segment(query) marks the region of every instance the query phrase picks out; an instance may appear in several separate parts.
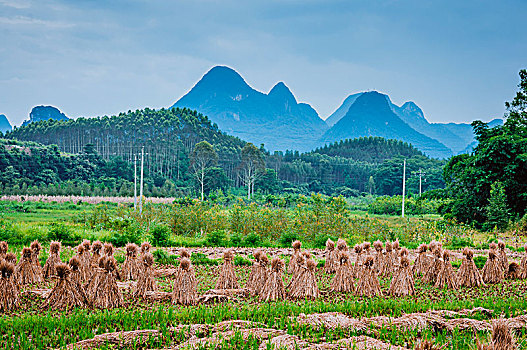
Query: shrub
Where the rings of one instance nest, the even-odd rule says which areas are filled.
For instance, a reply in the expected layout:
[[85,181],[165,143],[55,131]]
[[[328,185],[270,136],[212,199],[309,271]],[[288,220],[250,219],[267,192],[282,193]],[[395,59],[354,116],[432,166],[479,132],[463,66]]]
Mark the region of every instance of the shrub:
[[191,260],[192,264],[197,265],[220,265],[221,263],[221,259],[212,259],[208,258],[205,254],[197,252],[196,252],[191,255]]
[[298,239],[299,237],[297,233],[292,232],[288,231],[289,232],[284,232],[280,238],[279,242],[281,247],[285,247],[286,248],[291,247],[292,242]]
[[461,249],[465,247],[474,247],[474,243],[471,237],[461,236],[453,236],[451,241],[449,245],[448,246],[449,249]]
[[155,259],[155,260],[158,264],[171,265],[177,265],[178,261],[178,256],[173,254],[169,254],[166,250],[161,249],[157,249],[152,253]]
[[226,240],[226,235],[224,230],[217,230],[211,232],[206,235],[205,240],[206,245],[209,246],[213,247],[224,246],[224,244]]
[[49,241],[60,241],[63,245],[72,246],[79,244],[81,240],[80,236],[73,233],[69,227],[62,223],[52,223],[50,228],[48,232],[47,239]]
[[128,243],[133,243],[140,244],[141,238],[140,240],[140,236],[141,231],[138,227],[134,225],[135,226],[130,226],[124,229],[120,232],[116,232],[113,236],[108,239],[108,241],[117,247],[124,247]]
[[229,246],[234,247],[240,247],[242,244],[243,239],[240,233],[231,233],[229,242]]
[[244,245],[248,247],[256,247],[261,245],[261,241],[260,236],[253,232],[251,232],[245,237],[244,241]]
[[170,228],[164,225],[155,225],[150,231],[150,232],[152,236],[152,244],[157,247],[166,247],[171,245],[170,238]]
[[478,269],[482,269],[484,266],[487,260],[487,257],[485,256],[475,256],[473,260]]
[[233,263],[236,266],[250,266],[254,263],[252,261],[243,257],[238,255],[239,256],[235,256]]

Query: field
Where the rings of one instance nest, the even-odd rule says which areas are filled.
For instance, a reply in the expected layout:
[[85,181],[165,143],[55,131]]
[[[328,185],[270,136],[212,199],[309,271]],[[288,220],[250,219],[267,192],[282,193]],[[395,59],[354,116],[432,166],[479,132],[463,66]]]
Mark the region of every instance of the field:
[[[113,338],[113,344],[98,344],[98,348],[162,349],[175,348],[189,340],[191,331],[197,331],[193,339],[209,339],[198,344],[198,348],[247,349],[267,348],[263,339],[273,334],[297,336],[298,348],[319,348],[336,346],[338,340],[365,335],[391,345],[412,349],[423,338],[450,349],[475,349],[476,338],[486,343],[490,335],[490,320],[500,318],[514,319],[518,324],[515,334],[520,348],[527,348],[526,324],[522,317],[527,309],[527,280],[506,280],[502,283],[473,288],[438,289],[416,278],[416,295],[401,297],[388,296],[389,278],[380,278],[383,297],[359,297],[351,293],[336,293],[329,290],[333,275],[323,272],[325,256],[322,247],[328,237],[345,239],[350,246],[365,240],[400,240],[403,246],[414,248],[421,242],[438,239],[454,253],[453,265],[457,268],[461,258],[460,249],[468,244],[486,260],[488,244],[494,237],[457,225],[443,222],[440,218],[431,216],[403,219],[392,217],[368,215],[338,203],[316,204],[316,200],[283,208],[238,204],[228,207],[213,204],[205,206],[192,202],[171,207],[160,204],[146,205],[144,216],[138,217],[128,206],[63,203],[25,203],[1,202],[2,210],[0,238],[9,242],[11,251],[18,253],[35,238],[45,246],[40,258],[41,265],[47,260],[49,240],[60,238],[66,246],[61,251],[61,261],[66,261],[75,254],[74,246],[84,239],[110,241],[117,247],[115,257],[121,265],[125,255],[124,243],[129,240],[139,243],[147,239],[159,247],[153,249],[157,271],[169,271],[177,266],[181,244],[189,247],[198,283],[198,294],[203,295],[214,286],[221,269],[223,246],[234,246],[236,275],[242,289],[248,280],[255,248],[263,246],[269,257],[280,257],[288,264],[291,254],[290,241],[299,238],[318,265],[316,277],[321,296],[314,300],[281,300],[273,302],[262,302],[255,296],[239,292],[222,302],[192,306],[173,305],[170,300],[137,299],[133,297],[126,283],[120,284],[125,303],[117,309],[92,310],[76,309],[59,311],[42,309],[43,298],[30,290],[53,288],[57,279],[49,279],[42,284],[24,286],[19,308],[3,314],[0,320],[2,349],[40,349],[59,348],[106,333],[132,331]],[[344,322],[337,327],[303,322],[313,313],[340,312],[349,318],[361,319],[363,326],[354,328]],[[412,313],[422,313],[416,317],[425,322],[415,328],[398,326],[394,319]],[[519,262],[524,253],[520,252],[521,242],[508,238],[508,259]],[[157,276],[156,280],[161,292],[172,292],[174,276]],[[247,319],[258,324],[233,323],[214,328],[218,322]],[[125,344],[127,337],[140,334],[139,330],[154,330],[145,337],[139,337]],[[447,327],[454,320],[469,327]],[[224,336],[215,346],[209,336]],[[412,249],[409,260],[415,260],[416,252]],[[286,284],[292,277],[286,273],[283,278]],[[431,316],[431,310],[442,311]],[[260,330],[245,331],[254,326]],[[477,308],[473,313],[465,312]]]

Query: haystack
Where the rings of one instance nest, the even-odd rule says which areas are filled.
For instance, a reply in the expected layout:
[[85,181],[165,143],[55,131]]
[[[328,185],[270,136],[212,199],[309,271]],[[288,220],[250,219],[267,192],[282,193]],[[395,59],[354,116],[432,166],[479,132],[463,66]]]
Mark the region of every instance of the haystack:
[[315,299],[320,295],[316,279],[316,262],[311,259],[308,259],[305,265],[300,266],[301,271],[299,277],[298,282],[295,287],[291,290],[290,295],[292,298],[299,299]]
[[353,278],[357,278],[361,275],[363,266],[363,248],[361,244],[358,244],[354,246],[354,250],[357,256],[353,269]]
[[363,251],[366,256],[370,256],[371,254],[371,243],[369,242],[363,242]]
[[351,264],[348,252],[341,252],[339,255],[339,266],[333,279],[330,286],[332,291],[339,292],[353,292],[354,288],[353,270],[353,266]]
[[150,252],[150,251],[152,247],[150,243],[148,242],[143,242],[141,245],[141,253],[142,255]]
[[297,259],[296,258],[300,253],[301,246],[301,242],[297,240],[292,243],[293,250],[293,254],[290,260],[287,271],[290,274],[294,274],[298,266],[296,263]]
[[380,274],[384,267],[385,262],[385,258],[383,254],[383,246],[382,241],[378,240],[373,243],[375,252],[374,263],[374,268],[377,273]]
[[13,275],[15,270],[15,266],[11,263],[4,260],[0,262],[0,312],[8,312],[13,310],[17,308],[19,304],[19,289],[17,284]]
[[391,242],[387,241],[385,244],[385,249],[384,264],[381,269],[379,273],[382,276],[389,277],[394,271],[395,267],[395,263],[393,260],[393,246]]
[[8,243],[5,241],[0,241],[0,262],[5,259],[8,249]]
[[224,252],[223,257],[224,263],[221,269],[219,277],[216,284],[216,289],[238,289],[239,287],[233,264],[234,256],[233,251],[230,249]]
[[[90,278],[85,285],[85,289],[88,296],[92,299],[96,293],[104,278],[105,278],[106,272],[105,267],[108,259],[105,255],[99,259],[97,267],[93,267],[94,272]],[[74,257],[79,261],[80,265],[80,274],[82,281],[84,281],[82,271],[82,263],[78,257],[78,256]]]
[[327,273],[335,273],[337,270],[339,266],[338,257],[338,253],[335,249],[335,243],[330,239],[329,238],[326,242],[325,260],[324,271]]
[[44,276],[45,278],[49,278],[52,276],[56,275],[55,268],[56,265],[62,263],[61,259],[60,258],[60,253],[61,243],[55,241],[50,243],[50,254],[44,266]]
[[85,265],[84,263],[84,246],[81,244],[77,246],[77,253],[75,256],[80,262],[80,268],[79,266],[80,274],[81,278],[83,282],[90,280],[93,274],[93,269],[94,267]]
[[104,243],[104,255],[108,257],[113,257],[114,252],[114,248],[112,244],[110,243]]
[[268,277],[265,282],[259,294],[261,301],[265,301],[284,300],[286,297],[286,293],[283,281],[283,277],[284,261],[276,257],[271,260],[271,270]]
[[393,296],[398,296],[415,295],[415,284],[413,274],[410,265],[410,261],[407,256],[403,255],[400,260],[400,264],[392,279],[388,293]]
[[187,258],[181,258],[180,261],[179,271],[176,278],[174,282],[174,289],[172,297],[172,303],[184,305],[194,305],[197,300],[197,281],[193,270],[191,267],[191,261]]
[[472,250],[466,247],[463,251],[464,259],[463,257],[462,263],[458,272],[458,283],[460,287],[477,287],[485,284],[481,274],[474,262],[473,257],[474,254]]
[[42,267],[39,260],[40,250],[41,252],[42,247],[38,240],[36,240],[32,242],[30,246],[32,254],[31,260],[34,267],[34,270],[37,277],[37,282],[43,282],[44,279]]
[[139,275],[137,284],[133,292],[134,297],[139,298],[145,298],[146,292],[151,291],[157,291],[157,285],[154,278],[154,266],[153,268],[154,260],[152,254],[146,253],[142,255],[141,259],[143,267],[142,268],[142,273]]
[[16,254],[12,253],[13,252],[8,252],[5,256],[5,261],[10,263],[16,266],[17,262],[17,259]]
[[506,273],[506,277],[509,279],[514,279],[512,280],[519,279],[520,279],[522,274],[522,270],[520,264],[514,261],[512,261],[509,265]]
[[498,258],[500,265],[504,272],[505,274],[508,270],[509,265],[507,255],[505,250],[506,246],[504,241],[500,240],[498,242]]
[[53,289],[41,307],[47,309],[49,308],[63,310],[61,309],[82,308],[89,307],[89,300],[84,290],[80,284],[78,284],[70,279],[71,269],[66,263],[59,263],[55,266],[57,278],[59,278]]
[[257,278],[258,271],[260,266],[260,258],[262,254],[262,251],[258,248],[253,255],[254,257],[254,261],[245,287],[254,291],[256,290]]
[[122,266],[122,269],[120,275],[121,279],[125,281],[130,280],[137,280],[142,270],[142,266],[140,264],[138,257],[139,248],[136,244],[132,243],[128,243],[126,246],[126,258]]
[[484,267],[483,266],[483,271],[482,276],[485,283],[491,283],[489,284],[499,283],[504,280],[504,271],[501,265],[496,248],[496,244],[491,242],[490,249],[488,255],[489,255]]
[[428,246],[425,244],[420,244],[417,250],[418,255],[414,263],[413,268],[413,274],[416,276],[423,275],[427,270],[430,264],[430,261],[427,255]]
[[527,243],[524,247],[525,252],[524,256],[523,256],[520,264],[522,271],[521,277],[522,279],[526,279],[527,277]]
[[444,250],[443,254],[443,258],[442,267],[437,277],[435,285],[436,288],[459,289],[458,280],[452,265],[450,261],[450,256],[451,258],[450,252]]
[[92,255],[89,263],[90,267],[95,268],[97,268],[99,264],[99,260],[101,257],[101,250],[103,249],[103,245],[101,241],[97,241],[93,243],[92,248]]
[[117,261],[111,256],[105,257],[104,274],[100,280],[100,282],[93,296],[93,306],[102,309],[109,309],[119,307],[123,304],[123,297],[120,292],[117,283],[116,275],[117,273]]
[[83,253],[82,262],[84,265],[89,266],[89,265],[91,261],[91,256],[90,252],[91,248],[91,242],[88,240],[83,240],[82,245],[84,249]]
[[398,239],[396,239],[393,243],[392,245],[393,249],[393,253],[392,253],[394,264],[395,264],[398,262],[399,254],[401,248]]
[[505,319],[498,319],[493,322],[492,327],[492,335],[491,340],[489,344],[481,344],[477,338],[477,350],[514,350],[518,348],[514,336],[510,327]]
[[74,282],[82,285],[83,281],[81,273],[81,263],[77,256],[76,258],[75,256],[69,260],[69,264],[71,272],[69,277],[71,281],[75,281]]
[[442,253],[440,249],[436,246],[435,250],[433,252],[433,261],[428,267],[428,268],[423,276],[422,281],[424,283],[435,284],[437,280],[437,278],[443,266],[443,261],[441,257]]
[[260,294],[260,293],[264,286],[268,277],[269,277],[269,269],[268,271],[269,264],[269,260],[266,254],[262,253],[260,257],[260,263],[257,269],[256,275],[255,286],[254,290],[255,294]]
[[22,250],[20,262],[18,264],[15,269],[15,279],[18,284],[23,286],[28,284],[39,283],[41,280],[39,276],[33,263],[32,262],[32,258],[33,254],[31,248],[25,247]]
[[382,293],[378,279],[377,275],[374,269],[374,258],[370,256],[367,256],[364,262],[364,268],[362,274],[358,280],[357,286],[355,292],[356,295],[363,296],[378,296],[382,295]]
[[304,269],[300,268],[306,264],[305,259],[303,255],[302,254],[298,254],[295,259],[297,261],[295,262],[298,267],[299,268],[296,268],[294,273],[289,282],[286,286],[286,289],[290,291],[296,288],[297,284],[300,283],[300,278],[302,274]]

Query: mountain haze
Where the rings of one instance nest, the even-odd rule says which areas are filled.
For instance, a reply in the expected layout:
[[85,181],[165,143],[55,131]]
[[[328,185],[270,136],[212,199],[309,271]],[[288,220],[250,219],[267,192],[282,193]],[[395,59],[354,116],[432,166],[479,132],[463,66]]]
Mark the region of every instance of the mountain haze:
[[0,114],[0,132],[4,133],[7,131],[11,131],[12,129],[12,127],[6,116],[4,114]]
[[69,118],[57,108],[52,106],[45,106],[37,106],[32,109],[29,116],[29,120],[23,122],[22,126],[32,123],[42,121],[53,119],[54,120],[68,120]]
[[267,94],[258,91],[249,86],[237,72],[230,68],[222,66],[216,66],[206,73],[198,83],[171,107],[190,108],[208,116],[210,120],[218,125],[221,130],[257,145],[264,144],[266,148],[272,151],[289,149],[293,150],[306,151],[310,150],[317,146],[316,142],[328,128],[327,124],[320,118],[318,114],[309,104],[299,103],[286,85],[282,82],[277,83]]

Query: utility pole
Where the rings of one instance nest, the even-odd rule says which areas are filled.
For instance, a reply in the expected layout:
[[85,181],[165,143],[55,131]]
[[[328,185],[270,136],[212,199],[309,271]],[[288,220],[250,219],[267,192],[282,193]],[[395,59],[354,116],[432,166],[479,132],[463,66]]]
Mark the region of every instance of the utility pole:
[[404,159],[403,168],[403,177],[402,194],[402,216],[404,219],[405,211],[405,181],[406,163],[406,159]]
[[421,196],[422,190],[422,176],[424,175],[424,171],[423,173],[422,169],[419,169],[418,176],[419,174],[419,196]]
[[134,154],[134,211],[138,210],[137,209],[137,154]]
[[141,152],[141,162],[140,181],[140,197],[139,206],[140,214],[142,214],[143,200],[143,184],[144,164],[144,147],[143,145]]

